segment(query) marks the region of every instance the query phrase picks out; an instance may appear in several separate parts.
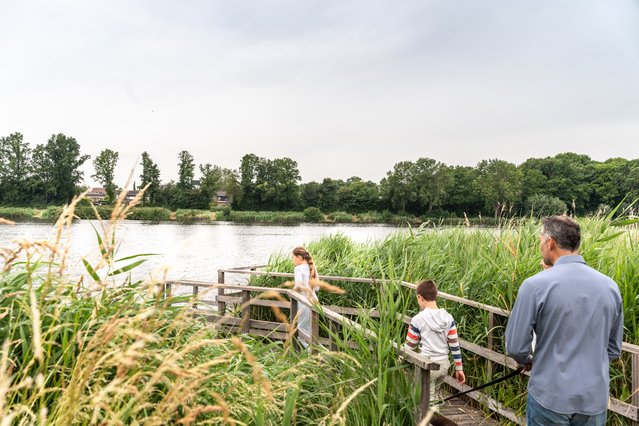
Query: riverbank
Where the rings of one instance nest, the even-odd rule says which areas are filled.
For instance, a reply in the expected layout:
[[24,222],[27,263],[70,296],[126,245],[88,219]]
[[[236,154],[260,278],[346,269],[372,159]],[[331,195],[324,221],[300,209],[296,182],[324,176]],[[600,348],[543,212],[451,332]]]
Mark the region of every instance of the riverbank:
[[[310,208],[303,211],[239,211],[226,208],[217,210],[180,209],[173,211],[160,207],[134,207],[125,219],[161,222],[212,222],[219,221],[243,223],[268,224],[303,224],[307,223],[340,224],[359,224],[420,225],[424,223],[431,223],[438,226],[494,226],[499,224],[499,220],[491,217],[474,217],[468,218],[446,217],[435,217],[393,214],[389,212],[370,212],[354,214],[343,212],[334,212],[326,214],[315,208]],[[52,222],[56,220],[62,212],[62,207],[56,206],[50,206],[44,209],[17,207],[0,207],[0,217],[14,221],[41,221]],[[96,219],[95,212],[91,206],[77,206],[75,213],[79,219]],[[97,206],[96,210],[101,218],[110,218],[113,211],[112,206]]]

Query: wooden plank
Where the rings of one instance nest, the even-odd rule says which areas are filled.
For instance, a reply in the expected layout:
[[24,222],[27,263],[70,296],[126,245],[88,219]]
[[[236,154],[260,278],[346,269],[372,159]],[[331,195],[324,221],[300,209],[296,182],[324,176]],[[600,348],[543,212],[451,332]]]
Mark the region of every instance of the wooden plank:
[[[494,330],[495,324],[495,314],[492,312],[488,312],[488,326],[487,345],[487,349],[494,352],[495,346]],[[488,358],[486,358],[486,381],[488,382],[492,380],[493,369],[493,365],[492,361]]]
[[[254,298],[250,299],[248,303],[253,306],[277,307],[286,309],[290,308],[290,303],[277,300],[262,299]],[[243,298],[223,295],[225,296],[217,296],[215,300],[224,302],[229,305],[236,305],[245,303]]]
[[639,413],[637,407],[622,401],[615,398],[610,398],[608,407],[609,411],[611,411],[627,418],[631,421],[635,422],[639,421]]
[[622,350],[630,353],[639,355],[639,346],[625,342],[623,342],[622,345]]
[[[525,425],[525,419],[518,417],[513,410],[503,406],[502,404],[479,391],[474,391],[465,395],[487,406],[490,410],[495,412],[513,422],[519,425]],[[472,389],[472,388],[466,385],[461,385],[451,376],[446,376],[443,381],[450,386],[462,392]]]
[[517,362],[503,354],[490,350],[478,345],[468,341],[461,339],[459,339],[460,346],[465,350],[472,352],[495,363],[502,365],[514,370],[519,367]]
[[639,407],[639,354],[632,354],[631,370],[632,396],[631,400],[632,404],[635,408],[635,416],[634,421],[637,422],[637,407]]
[[250,305],[251,295],[250,291],[243,291],[242,304],[242,333],[248,333],[250,329]]

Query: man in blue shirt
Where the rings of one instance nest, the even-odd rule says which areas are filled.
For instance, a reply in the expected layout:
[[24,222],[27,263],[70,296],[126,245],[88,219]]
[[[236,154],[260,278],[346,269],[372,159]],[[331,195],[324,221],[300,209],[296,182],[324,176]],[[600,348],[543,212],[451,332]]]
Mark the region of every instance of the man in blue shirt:
[[[531,369],[526,415],[528,426],[543,425],[604,425],[606,421],[609,387],[609,363],[620,356],[623,333],[623,309],[621,296],[617,284],[610,278],[587,266],[579,254],[580,226],[567,216],[553,216],[542,219],[542,231],[540,237],[540,247],[544,261],[554,266],[525,280],[519,290],[515,304],[506,328],[506,348],[509,356]],[[536,336],[536,348],[533,356],[531,347],[534,332]]]

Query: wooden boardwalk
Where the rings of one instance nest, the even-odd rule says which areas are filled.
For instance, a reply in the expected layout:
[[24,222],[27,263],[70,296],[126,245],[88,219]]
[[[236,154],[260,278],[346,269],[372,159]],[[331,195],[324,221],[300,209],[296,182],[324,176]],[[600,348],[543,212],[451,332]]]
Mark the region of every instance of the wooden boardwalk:
[[[448,401],[440,408],[439,413],[441,415],[452,422],[460,426],[481,425],[489,426],[492,425],[500,425],[500,423],[494,419],[488,416],[483,412],[474,407],[468,402],[461,399],[455,399]],[[438,424],[435,422],[431,422],[431,424]]]

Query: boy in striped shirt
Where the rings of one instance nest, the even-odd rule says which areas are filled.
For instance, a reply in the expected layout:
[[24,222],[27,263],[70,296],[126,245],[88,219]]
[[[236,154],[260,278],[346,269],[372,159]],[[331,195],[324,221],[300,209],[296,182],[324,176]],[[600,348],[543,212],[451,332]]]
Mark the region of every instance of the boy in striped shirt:
[[440,390],[445,376],[448,372],[450,365],[448,354],[450,349],[455,365],[455,373],[457,381],[461,384],[465,383],[465,376],[463,371],[461,353],[455,322],[451,314],[444,309],[438,308],[436,303],[437,293],[437,286],[433,281],[428,280],[418,283],[416,291],[420,312],[412,318],[406,340],[406,345],[412,349],[416,349],[419,343],[419,352],[440,365],[440,369],[430,373],[430,401],[441,399]]

